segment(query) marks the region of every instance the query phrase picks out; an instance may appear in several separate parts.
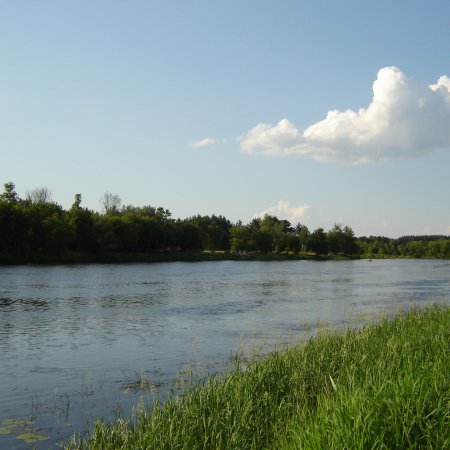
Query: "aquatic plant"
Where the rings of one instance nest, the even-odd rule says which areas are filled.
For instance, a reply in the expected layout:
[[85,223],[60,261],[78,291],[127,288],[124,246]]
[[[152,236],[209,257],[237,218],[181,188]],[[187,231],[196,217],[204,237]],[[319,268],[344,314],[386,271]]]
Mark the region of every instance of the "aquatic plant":
[[147,391],[151,393],[156,393],[158,389],[162,384],[162,383],[153,382],[147,379],[144,369],[142,369],[138,377],[126,382],[123,388],[123,392],[126,393],[130,392]]
[[11,419],[6,419],[2,422],[2,426],[0,428],[0,435],[12,434],[17,436],[15,438],[29,444],[34,444],[40,441],[44,441],[49,439],[49,437],[45,435],[39,430],[34,429],[34,425],[33,420],[29,420],[17,419],[9,418]]

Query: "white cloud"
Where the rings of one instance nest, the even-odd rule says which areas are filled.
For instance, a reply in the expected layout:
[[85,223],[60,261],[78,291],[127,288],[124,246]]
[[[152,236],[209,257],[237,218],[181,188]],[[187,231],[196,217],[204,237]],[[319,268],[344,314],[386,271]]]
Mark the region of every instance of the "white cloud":
[[301,132],[287,119],[280,120],[276,125],[266,124],[258,124],[239,139],[242,151],[252,154],[263,154],[271,156],[287,156],[291,155],[306,156],[319,161],[349,164],[363,164],[403,157],[419,156],[441,148],[450,148],[450,78],[446,76],[440,77],[436,84],[428,85],[407,77],[397,67],[385,67],[380,70],[373,86],[373,99],[367,108],[362,108],[357,111],[350,110],[342,111],[337,110],[329,111],[325,119],[310,126]]
[[210,146],[216,144],[218,141],[216,139],[208,137],[198,141],[193,142],[189,144],[189,147],[194,148],[200,148]]
[[307,218],[307,213],[311,206],[306,203],[302,205],[296,206],[291,206],[289,201],[279,200],[277,204],[268,208],[264,211],[254,214],[254,217],[263,217],[267,214],[270,215],[275,216],[281,219],[286,219],[292,222],[297,222],[303,219]]

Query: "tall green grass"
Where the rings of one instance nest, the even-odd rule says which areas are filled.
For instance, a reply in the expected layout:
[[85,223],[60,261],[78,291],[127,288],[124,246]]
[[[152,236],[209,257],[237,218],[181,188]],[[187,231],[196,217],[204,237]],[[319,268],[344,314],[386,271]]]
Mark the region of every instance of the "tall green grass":
[[268,448],[323,449],[361,449],[450,448],[450,308],[431,306],[421,310],[415,308],[392,319],[384,319],[361,330],[320,334],[305,344],[272,353],[262,360],[246,364],[245,369],[239,366],[222,375],[208,378],[179,396],[175,396],[162,405],[158,404],[129,421],[121,419],[112,424],[97,422],[91,435],[84,442],[73,438],[66,448],[105,449],[262,449]]

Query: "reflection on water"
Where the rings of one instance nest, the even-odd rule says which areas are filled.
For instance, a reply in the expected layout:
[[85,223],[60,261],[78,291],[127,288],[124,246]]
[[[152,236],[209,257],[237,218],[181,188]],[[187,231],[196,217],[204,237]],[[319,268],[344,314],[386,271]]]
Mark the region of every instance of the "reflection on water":
[[[131,408],[141,397],[149,404],[157,394],[164,398],[188,363],[203,373],[222,370],[232,352],[244,345],[256,342],[272,344],[286,341],[292,332],[308,338],[314,332],[318,322],[327,322],[338,326],[357,325],[364,315],[370,315],[386,309],[393,310],[410,302],[422,303],[431,300],[449,303],[450,261],[389,260],[385,261],[314,262],[300,261],[272,262],[226,262],[56,266],[0,267],[0,428],[9,420],[19,420],[51,439],[36,443],[36,448],[50,448],[76,431],[82,432],[88,422],[99,416],[109,419],[129,414]],[[17,433],[0,434],[0,448],[29,448],[29,445],[15,439]]]

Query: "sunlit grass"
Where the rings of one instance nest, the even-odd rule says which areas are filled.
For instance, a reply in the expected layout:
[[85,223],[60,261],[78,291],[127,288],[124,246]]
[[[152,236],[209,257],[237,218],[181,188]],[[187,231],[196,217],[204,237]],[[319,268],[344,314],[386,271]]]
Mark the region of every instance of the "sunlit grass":
[[71,440],[67,448],[106,449],[245,449],[284,448],[312,449],[373,448],[450,448],[450,308],[431,306],[423,310],[413,309],[392,319],[384,319],[359,331],[321,333],[306,344],[274,352],[263,359],[245,363],[222,375],[208,378],[182,395],[174,396],[162,405],[158,404],[129,421],[121,419],[111,425],[97,421],[90,437],[83,441]]

